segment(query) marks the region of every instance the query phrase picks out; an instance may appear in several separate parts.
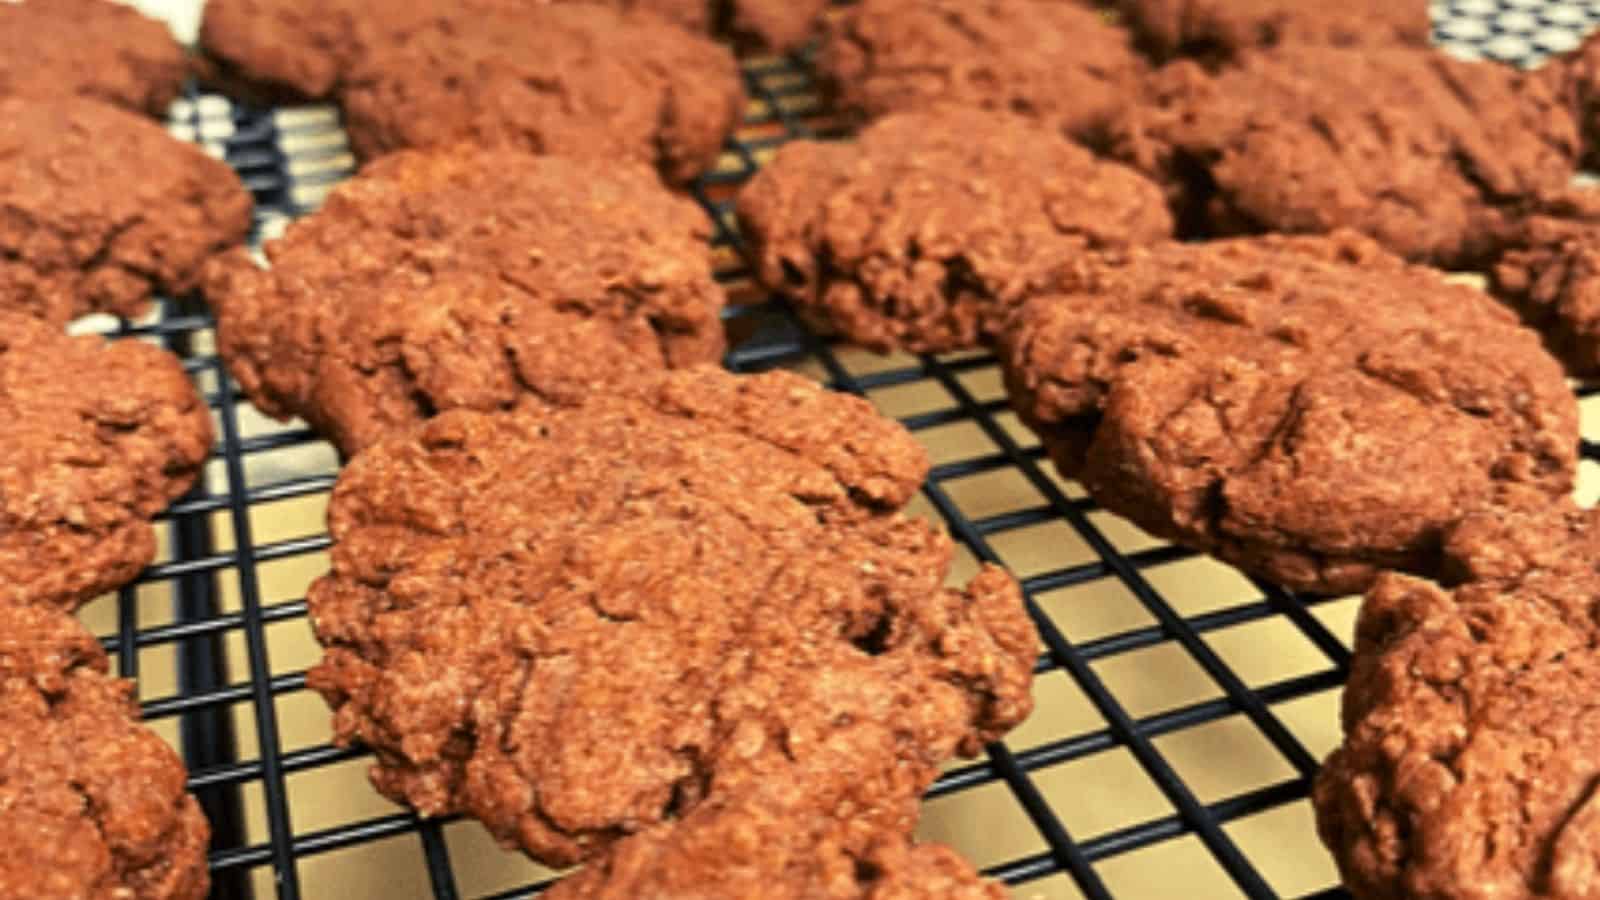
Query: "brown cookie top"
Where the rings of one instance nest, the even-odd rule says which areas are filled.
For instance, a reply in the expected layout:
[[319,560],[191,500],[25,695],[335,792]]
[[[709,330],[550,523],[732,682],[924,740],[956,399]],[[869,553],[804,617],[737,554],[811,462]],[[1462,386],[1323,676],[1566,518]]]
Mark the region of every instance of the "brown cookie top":
[[[722,14],[724,22],[719,29],[739,48],[756,50],[789,51],[800,48],[819,33],[823,15],[831,0],[735,0],[728,11]],[[713,1],[712,6],[721,9],[729,5]],[[648,6],[648,0],[639,5]]]
[[1321,233],[1345,226],[1364,232],[1401,256],[1445,267],[1472,267],[1496,251],[1509,217],[1566,186],[1575,169],[1577,134],[1572,117],[1542,79],[1496,63],[1460,61],[1430,49],[1401,47],[1357,48],[1299,46],[1254,54],[1212,76],[1191,61],[1170,65],[1150,78],[1144,102],[1128,107],[1115,127],[1114,154],[1168,184],[1183,231],[1207,235],[1266,232]]
[[1431,36],[1431,21],[1427,0],[1345,0],[1341,2],[1307,2],[1303,0],[1118,0],[1118,8],[1145,48],[1158,58],[1189,56],[1212,60],[1232,58],[1247,50],[1291,44],[1310,44],[1344,46],[1400,44],[1427,46]]
[[419,32],[442,27],[456,27],[479,16],[543,16],[541,8],[552,3],[579,2],[658,17],[651,25],[659,32],[661,19],[696,33],[726,36],[742,48],[788,51],[812,38],[827,0],[510,0],[410,0],[402,4],[377,4],[361,0],[208,0],[199,36],[211,77],[229,88],[269,99],[331,99],[367,53],[405,40]]
[[1351,232],[1322,237],[1269,237],[1137,248],[1081,262],[1069,288],[1024,304],[1002,348],[1008,384],[1019,415],[1039,432],[1064,474],[1081,479],[1098,502],[1156,534],[1193,546],[1288,587],[1333,593],[1365,589],[1380,568],[1435,573],[1442,532],[1466,514],[1492,501],[1548,504],[1571,489],[1578,442],[1576,402],[1559,366],[1508,310],[1471,288],[1447,284],[1435,271],[1405,264]]
[[0,3],[0,97],[19,96],[54,98],[74,95],[96,99],[152,116],[163,117],[181,89],[187,72],[185,53],[165,24],[145,16],[129,5],[108,0],[25,0]]
[[[926,455],[908,433],[864,403],[785,372],[741,377],[708,366],[644,377],[572,409],[502,415],[449,413],[367,450],[343,470],[330,509],[334,567],[309,593],[312,622],[327,654],[308,680],[333,706],[337,740],[367,744],[378,753],[373,780],[382,793],[431,814],[459,810],[482,820],[497,837],[552,865],[586,859],[629,835],[688,815],[708,796],[760,780],[759,765],[817,765],[838,791],[874,771],[897,784],[882,807],[859,811],[861,828],[910,830],[907,808],[949,754],[972,751],[1026,717],[1037,642],[1014,579],[988,568],[962,592],[943,587],[953,548],[942,531],[898,514],[928,471]],[[824,764],[838,755],[856,761],[848,771]]]
[[1527,218],[1513,227],[1507,248],[1489,270],[1491,292],[1517,310],[1527,323],[1542,333],[1551,352],[1558,356],[1576,376],[1600,375],[1600,192],[1585,188],[1572,190],[1563,203],[1551,205],[1543,214]]
[[283,237],[265,247],[272,268],[262,270],[243,250],[220,259],[209,269],[205,293],[217,316],[219,351],[252,402],[274,417],[303,416],[350,455],[392,429],[456,407],[489,410],[574,401],[593,385],[632,371],[716,361],[725,347],[719,312],[725,299],[712,274],[708,219],[692,201],[667,191],[648,169],[609,162],[532,156],[514,151],[461,148],[441,153],[405,152],[377,161],[336,189],[317,212],[292,224]]
[[141,341],[68,336],[36,319],[0,312],[0,604],[33,603],[70,608],[130,581],[155,555],[155,537],[148,520],[192,486],[211,447],[211,415],[175,356]]
[[1356,655],[1344,702],[1345,741],[1320,773],[1314,793],[1320,831],[1356,897],[1585,897],[1598,877],[1594,840],[1600,825],[1600,803],[1594,791],[1600,760],[1592,750],[1600,741],[1600,671],[1595,602],[1600,586],[1593,561],[1600,552],[1600,522],[1589,512],[1555,504],[1540,511],[1476,515],[1454,532],[1447,546],[1448,574],[1460,583],[1453,591],[1405,575],[1384,575],[1366,598],[1358,624]]
[[862,0],[826,24],[817,66],[834,105],[847,113],[868,118],[948,103],[1015,112],[1032,118],[1073,137],[1098,145],[1113,114],[1129,101],[1145,69],[1126,32],[1107,23],[1102,14],[1086,5],[1060,0]]
[[1567,53],[1549,60],[1535,71],[1534,77],[1541,79],[1553,90],[1557,92],[1577,120],[1582,140],[1582,165],[1590,170],[1600,165],[1600,35],[1591,34],[1580,46]]
[[854,341],[882,352],[897,348],[933,353],[974,346],[996,330],[1012,307],[1028,295],[1051,285],[1059,268],[1086,251],[1157,241],[1170,235],[1173,227],[1158,186],[1123,165],[1101,161],[1079,146],[1028,119],[1004,113],[954,107],[931,112],[894,114],[877,121],[851,143],[790,142],[742,191],[737,210],[760,279]]
[[144,313],[154,291],[178,294],[193,290],[201,264],[213,253],[243,240],[249,231],[252,200],[230,167],[139,116],[94,101],[65,98],[52,101],[0,98],[0,309],[23,312],[58,325],[89,312],[101,311],[129,317]]
[[[829,0],[604,0],[608,5],[630,11],[651,13],[694,31],[713,34],[727,39],[740,49],[756,51],[790,51],[798,48],[814,37]],[[555,2],[596,2],[596,0],[555,0]]]
[[462,142],[514,147],[539,153],[640,162],[656,167],[668,182],[686,182],[715,164],[725,139],[741,121],[745,103],[738,64],[729,50],[699,35],[667,26],[652,17],[632,17],[599,5],[560,4],[504,15],[485,14],[444,27],[428,28],[364,54],[341,95],[350,142],[357,155],[368,159],[406,147],[436,147]]
[[[844,676],[815,684],[827,707],[854,717],[825,740],[782,744],[754,729],[735,744],[741,757],[732,777],[712,777],[707,797],[681,819],[653,826],[619,842],[613,849],[550,890],[551,900],[619,900],[642,897],[694,897],[698,900],[736,900],[759,897],[769,900],[809,900],[820,897],[868,900],[1002,900],[1008,895],[1002,885],[980,879],[969,864],[946,846],[913,844],[910,838],[925,769],[895,767],[893,719],[870,698],[882,686],[872,679],[860,698],[844,697]],[[867,715],[848,711],[864,700]],[[863,761],[883,767],[864,771]]]
[[106,676],[106,658],[97,641],[71,618],[56,610],[0,604],[0,833],[8,852],[0,855],[0,896],[46,900],[113,898],[132,900],[199,900],[208,894],[206,855],[210,829],[196,802],[185,791],[186,772],[176,755],[160,738],[137,723],[132,684]]

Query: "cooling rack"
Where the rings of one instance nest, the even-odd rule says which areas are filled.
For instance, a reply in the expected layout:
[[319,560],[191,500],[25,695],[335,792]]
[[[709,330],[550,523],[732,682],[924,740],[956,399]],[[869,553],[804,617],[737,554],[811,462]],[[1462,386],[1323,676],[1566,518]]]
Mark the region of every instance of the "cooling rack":
[[[811,332],[781,303],[758,292],[741,263],[731,200],[736,188],[786,140],[838,134],[819,112],[807,61],[796,57],[745,60],[750,114],[716,169],[692,189],[716,225],[717,276],[730,293],[728,367],[745,372],[790,367],[872,400],[926,442],[936,463],[914,511],[942,520],[959,543],[958,576],[987,561],[1009,566],[1022,579],[1041,641],[1035,694],[1042,713],[977,759],[951,765],[929,792],[923,837],[948,841],[1023,898],[1156,896],[1155,883],[1187,885],[1175,896],[1340,897],[1331,866],[1314,848],[1307,795],[1320,758],[1336,739],[1336,696],[1345,676],[1354,599],[1299,597],[1147,536],[1105,512],[1050,470],[1037,443],[1008,411],[991,354],[873,357]],[[180,748],[215,834],[210,861],[218,898],[387,897],[511,899],[536,895],[557,876],[488,846],[476,824],[448,819],[425,820],[383,803],[362,781],[365,751],[329,745],[326,713],[303,679],[316,654],[309,641],[303,588],[326,567],[327,538],[319,518],[338,468],[334,452],[301,425],[268,422],[248,406],[215,355],[211,318],[192,300],[169,300],[139,323],[92,321],[84,327],[162,344],[182,357],[214,412],[219,437],[201,484],[161,517],[161,556],[133,585],[85,610],[125,676],[137,679],[146,719]],[[193,90],[175,106],[170,128],[233,164],[257,199],[256,242],[312,209],[354,167],[333,109],[249,109]],[[1501,13],[1529,9],[1528,0],[1458,0],[1434,5],[1440,38],[1458,52],[1514,59],[1576,42],[1542,33],[1552,23],[1536,14],[1525,46],[1499,42]],[[1600,5],[1577,4],[1579,15],[1554,14],[1578,31],[1600,18]],[[1468,26],[1444,27],[1476,15],[1489,23],[1486,38]],[[1600,445],[1584,442],[1585,468],[1600,460]],[[363,880],[328,885],[360,866]],[[1464,47],[1468,31],[1485,40]]]

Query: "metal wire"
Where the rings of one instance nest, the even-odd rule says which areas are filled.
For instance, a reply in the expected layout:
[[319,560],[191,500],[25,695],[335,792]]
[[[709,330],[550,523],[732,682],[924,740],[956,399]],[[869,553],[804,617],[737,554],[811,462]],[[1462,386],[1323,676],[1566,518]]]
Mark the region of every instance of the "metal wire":
[[[867,374],[853,373],[834,344],[811,333],[782,303],[759,297],[739,261],[740,239],[732,223],[732,192],[773,148],[790,139],[831,134],[832,127],[816,115],[815,92],[803,59],[749,61],[744,69],[753,112],[718,169],[692,189],[716,224],[715,243],[726,250],[717,276],[740,302],[726,312],[730,332],[743,338],[726,357],[729,368],[742,373],[804,363],[821,371],[834,388],[862,395],[897,386],[932,384],[953,402],[900,420],[916,433],[959,423],[976,428],[995,450],[937,464],[924,488],[924,498],[977,560],[1005,562],[994,543],[1009,533],[1047,523],[1064,523],[1092,552],[1092,559],[1030,575],[1023,583],[1045,649],[1036,671],[1069,677],[1103,720],[1103,727],[1018,749],[997,743],[982,760],[946,771],[929,792],[936,799],[1003,783],[1037,831],[1045,850],[993,864],[986,873],[1016,886],[1065,872],[1086,898],[1113,896],[1096,864],[1182,836],[1194,836],[1246,897],[1276,898],[1268,879],[1228,833],[1228,823],[1304,800],[1318,761],[1272,710],[1284,702],[1330,691],[1343,683],[1349,658],[1345,646],[1310,612],[1322,599],[1297,597],[1264,583],[1252,602],[1187,616],[1145,576],[1151,568],[1187,559],[1191,553],[1167,545],[1124,554],[1096,523],[1092,501],[1068,495],[1048,474],[1039,448],[1019,441],[1003,420],[1004,401],[977,397],[962,377],[994,366],[990,356],[929,357]],[[435,897],[450,900],[461,896],[442,829],[450,819],[425,822],[408,813],[391,814],[313,831],[294,830],[288,777],[361,758],[365,752],[323,744],[287,751],[280,745],[277,700],[305,689],[304,673],[274,671],[266,627],[305,618],[304,600],[266,602],[258,579],[261,565],[326,550],[325,534],[259,543],[252,539],[253,511],[266,503],[321,494],[332,488],[331,472],[252,482],[248,469],[260,455],[316,442],[304,428],[246,438],[239,419],[240,396],[206,341],[212,324],[204,308],[192,302],[165,302],[154,320],[117,328],[121,335],[157,340],[182,356],[216,412],[220,435],[207,480],[160,517],[170,536],[171,556],[142,573],[138,585],[171,585],[172,621],[141,627],[134,586],[120,593],[116,633],[103,638],[124,676],[139,677],[139,649],[175,646],[178,691],[143,702],[148,719],[177,717],[191,784],[212,822],[216,837],[210,859],[218,898],[251,897],[251,870],[270,869],[273,896],[285,900],[306,896],[296,866],[309,856],[395,836],[414,835]],[[269,233],[284,220],[305,213],[350,167],[343,145],[308,139],[331,128],[327,113],[238,109],[217,98],[191,94],[172,128],[224,154],[258,199],[258,232]],[[1174,813],[1087,838],[1074,835],[1035,777],[1048,768],[1115,749],[1125,750]],[[1287,779],[1214,802],[1203,802],[1158,748],[1158,738],[1240,715],[1293,769]],[[1155,647],[1177,648],[1221,690],[1216,698],[1140,717],[1095,668],[1097,663]],[[1326,659],[1321,670],[1253,687],[1204,640],[1209,632],[1271,620],[1287,622]],[[1039,597],[1062,588],[1100,583],[1120,586],[1155,623],[1080,643],[1072,641],[1045,611]],[[1014,471],[1044,502],[1026,508],[973,519],[952,496],[951,486],[963,478]],[[243,813],[246,790],[257,793],[265,810],[268,841],[249,843]],[[259,751],[245,754],[234,728],[234,708],[248,707]],[[225,640],[244,643],[245,671],[228,671]],[[236,581],[241,606],[227,611],[217,599],[224,579]],[[492,897],[533,897],[546,885],[536,882]],[[1600,447],[1585,443],[1584,457],[1600,459]],[[218,520],[225,521],[230,540],[216,534]]]

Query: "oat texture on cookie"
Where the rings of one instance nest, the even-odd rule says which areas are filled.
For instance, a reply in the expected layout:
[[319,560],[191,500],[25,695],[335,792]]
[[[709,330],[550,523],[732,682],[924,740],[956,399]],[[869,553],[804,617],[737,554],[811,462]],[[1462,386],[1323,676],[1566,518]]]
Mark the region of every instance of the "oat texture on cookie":
[[[951,754],[970,754],[1027,716],[1037,639],[1012,577],[988,567],[961,590],[943,586],[953,547],[943,532],[898,513],[926,476],[927,458],[910,435],[866,405],[786,372],[744,377],[704,367],[644,376],[571,408],[496,415],[453,412],[383,441],[355,459],[340,477],[330,509],[334,567],[308,595],[313,623],[327,654],[308,679],[333,707],[337,740],[375,749],[374,783],[384,794],[430,815],[461,811],[482,821],[499,840],[556,866],[604,855],[568,896],[627,896],[630,889],[665,889],[718,864],[709,847],[725,854],[718,884],[796,878],[793,896],[816,896],[839,875],[871,882],[874,860],[909,879],[968,883],[970,872],[908,842],[919,796]],[[759,833],[775,843],[747,845]]]

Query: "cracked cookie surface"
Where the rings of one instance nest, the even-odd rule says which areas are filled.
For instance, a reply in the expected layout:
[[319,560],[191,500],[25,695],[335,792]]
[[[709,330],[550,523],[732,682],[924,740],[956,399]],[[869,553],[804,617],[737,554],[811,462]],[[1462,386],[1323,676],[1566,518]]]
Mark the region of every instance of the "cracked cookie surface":
[[186,770],[170,747],[138,722],[132,683],[108,677],[106,656],[96,639],[63,612],[40,607],[0,605],[0,837],[9,851],[0,855],[0,896],[52,900],[198,900],[208,893],[206,857],[210,829],[196,801],[185,792]]
[[1600,205],[1589,188],[1576,188],[1561,202],[1518,223],[1506,249],[1489,270],[1489,291],[1516,310],[1526,323],[1544,335],[1547,346],[1576,376],[1600,375]]
[[72,608],[131,580],[154,556],[157,542],[149,519],[192,486],[211,448],[211,416],[176,356],[141,341],[68,336],[34,318],[0,312],[0,604],[38,604]]
[[272,416],[300,415],[351,456],[388,431],[455,408],[490,410],[575,401],[594,386],[631,372],[716,361],[723,351],[722,292],[712,277],[708,219],[692,201],[668,192],[646,168],[460,147],[451,153],[405,152],[376,162],[335,190],[317,212],[291,225],[283,237],[266,245],[271,267],[263,270],[243,250],[220,259],[208,270],[205,293],[217,316],[219,350],[252,402]]
[[1182,55],[1224,61],[1250,50],[1292,44],[1367,46],[1394,44],[1426,46],[1431,36],[1431,18],[1426,0],[1346,0],[1336,3],[1308,3],[1303,0],[1119,0],[1117,5],[1129,27],[1139,36],[1141,44],[1160,60]]
[[715,165],[725,139],[742,120],[745,102],[738,64],[729,50],[700,35],[597,5],[558,4],[510,14],[487,13],[447,27],[425,28],[363,54],[341,93],[344,121],[354,152],[365,160],[403,148],[444,147],[458,143],[514,147],[531,152],[644,163],[655,167],[668,182],[686,182]]
[[941,352],[975,346],[995,333],[1015,304],[1052,284],[1058,269],[1082,253],[1159,240],[1172,234],[1160,187],[1125,166],[1098,160],[1087,150],[1023,117],[973,109],[949,108],[935,112],[896,114],[879,119],[850,143],[793,142],[785,145],[741,192],[737,210],[760,279],[851,340],[879,351]]
[[[307,602],[326,655],[308,679],[333,707],[337,740],[375,749],[374,785],[429,815],[459,810],[483,821],[497,838],[551,865],[571,864],[621,843],[644,856],[678,851],[651,845],[710,801],[743,805],[753,785],[799,784],[804,771],[823,778],[799,797],[817,829],[832,831],[825,819],[844,815],[840,860],[867,854],[865,832],[906,841],[917,796],[952,753],[970,753],[1026,716],[1037,639],[1013,578],[987,568],[962,591],[943,587],[953,548],[943,532],[899,514],[928,471],[925,454],[907,432],[866,405],[786,372],[744,377],[701,367],[643,377],[569,409],[499,415],[453,412],[383,442],[356,458],[340,477],[330,509],[334,570],[313,586]],[[883,799],[863,810],[841,799],[854,790]],[[809,839],[796,826],[795,853]]]
[[77,96],[96,99],[154,117],[164,117],[181,89],[187,73],[186,53],[163,22],[144,16],[131,6],[107,0],[25,0],[0,4],[0,97],[26,96],[38,99]]
[[1443,532],[1463,516],[1490,502],[1548,504],[1571,490],[1578,443],[1576,402],[1558,364],[1512,313],[1478,290],[1445,283],[1436,271],[1406,264],[1352,232],[1321,237],[1266,237],[1138,248],[1081,262],[1068,290],[1028,300],[1002,342],[1007,381],[1016,410],[1041,436],[1063,474],[1081,479],[1098,502],[1154,533],[1193,546],[1288,587],[1325,592],[1361,591],[1383,567],[1433,574]]
[[1355,896],[1374,898],[1514,897],[1577,898],[1592,895],[1600,878],[1595,843],[1600,833],[1600,754],[1600,659],[1595,602],[1600,586],[1593,562],[1600,553],[1600,521],[1570,504],[1553,504],[1546,509],[1477,514],[1450,534],[1442,583],[1387,573],[1370,592],[1361,611],[1351,678],[1344,697],[1345,740],[1319,773],[1314,792],[1319,830]]
[[[210,0],[206,6],[199,39],[215,79],[234,89],[265,98],[300,100],[333,99],[366,55],[405,41],[418,32],[457,25],[467,16],[539,17],[550,0],[412,0],[403,4],[376,4],[359,0]],[[646,13],[695,33],[725,36],[741,48],[787,51],[797,48],[812,36],[826,0],[575,0],[590,5],[604,5],[624,13]],[[646,20],[643,25],[670,34],[657,20]]]
[[58,325],[93,311],[133,318],[146,312],[153,293],[182,294],[194,289],[202,264],[213,254],[243,241],[249,230],[252,199],[229,166],[138,115],[92,100],[61,98],[47,101],[16,97],[0,99],[0,309],[22,311]]
[[1058,0],[863,0],[827,22],[816,63],[833,107],[864,119],[948,104],[1014,112],[1094,146],[1102,144],[1107,126],[1119,107],[1131,101],[1147,67],[1131,47],[1128,33],[1107,23],[1100,12],[1077,3]]
[[1576,169],[1578,135],[1573,115],[1542,77],[1493,63],[1459,61],[1429,48],[1294,46],[1252,54],[1212,75],[1191,60],[1168,65],[1148,79],[1142,101],[1128,105],[1112,126],[1111,153],[1167,185],[1182,234],[1205,237],[1266,232],[1325,233],[1344,226],[1363,232],[1403,257],[1445,268],[1472,268],[1490,261],[1515,218],[1565,190]]

